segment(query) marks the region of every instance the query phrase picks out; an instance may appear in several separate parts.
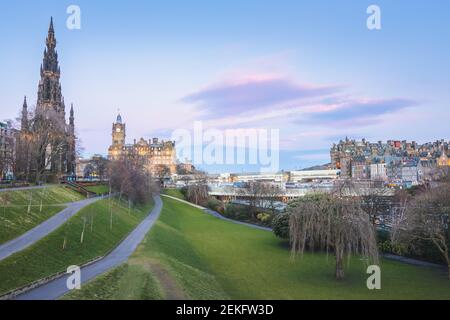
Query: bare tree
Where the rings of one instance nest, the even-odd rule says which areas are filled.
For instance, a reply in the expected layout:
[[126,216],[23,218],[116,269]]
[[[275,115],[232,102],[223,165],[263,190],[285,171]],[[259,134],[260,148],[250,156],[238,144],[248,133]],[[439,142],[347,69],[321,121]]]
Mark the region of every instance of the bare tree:
[[134,203],[143,203],[150,199],[151,194],[157,192],[157,189],[154,185],[154,181],[151,175],[145,165],[145,159],[137,153],[131,152],[116,160],[112,161],[109,165],[109,169],[110,185],[112,190],[119,193],[119,198],[125,197],[130,201]]
[[361,202],[361,206],[364,211],[368,214],[371,221],[373,225],[376,225],[376,222],[379,217],[388,214],[392,203],[392,197],[393,195],[390,189],[383,187],[379,182],[381,181],[370,181],[366,187],[362,191],[362,193],[360,189],[359,196]]
[[161,186],[163,186],[164,182],[164,179],[169,176],[170,176],[170,169],[169,167],[165,165],[159,164],[160,165],[155,165],[153,168],[153,173],[155,177],[155,178],[159,180]]
[[204,205],[208,199],[209,193],[209,189],[207,183],[207,175],[202,172],[197,172],[194,176],[193,182],[187,186],[186,195],[187,200],[193,203],[200,205]]
[[374,229],[367,214],[362,210],[358,203],[347,197],[338,197],[326,194],[317,194],[308,195],[291,203],[288,208],[290,215],[289,230],[293,254],[300,253],[302,255],[306,247],[312,248],[319,247],[327,251],[330,249],[334,251],[336,262],[335,274],[337,280],[344,278],[344,260],[346,256],[349,257],[353,254],[362,255],[370,261],[376,263],[378,262],[378,252]]
[[429,241],[437,248],[448,267],[448,276],[450,280],[450,222],[450,184],[447,180],[443,180],[434,188],[428,190],[418,195],[410,201],[405,210],[398,214],[394,220],[392,238],[393,242],[405,245],[408,248],[413,251],[417,251],[416,240],[422,240]]
[[30,113],[29,124],[30,130],[23,130],[17,135],[16,162],[16,170],[21,177],[29,181],[41,181],[46,171],[53,173],[60,171],[65,171],[64,168],[58,168],[66,162],[65,156],[69,147],[65,121],[61,117],[55,110],[43,110],[39,112],[35,110],[34,113]]
[[251,181],[247,182],[243,188],[238,189],[238,195],[242,197],[248,201],[249,205],[250,212],[256,217],[258,213],[258,208],[266,209],[272,211],[272,213],[275,213],[276,207],[276,203],[282,195],[282,191],[279,186],[269,182],[259,181]]
[[272,183],[265,183],[263,186],[263,195],[264,193],[263,207],[269,210],[274,214],[275,214],[276,210],[276,204],[280,199],[283,193],[282,189],[277,185]]
[[249,205],[249,209],[252,215],[256,218],[258,212],[258,208],[261,208],[263,205],[263,201],[265,193],[265,186],[263,182],[259,181],[248,181],[243,188],[238,189],[237,193],[241,197],[248,201]]

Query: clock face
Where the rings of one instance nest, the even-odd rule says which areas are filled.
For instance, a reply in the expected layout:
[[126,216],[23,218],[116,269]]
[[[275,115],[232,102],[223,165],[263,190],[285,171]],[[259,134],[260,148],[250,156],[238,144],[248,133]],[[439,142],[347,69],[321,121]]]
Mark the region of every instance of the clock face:
[[118,132],[118,133],[122,130],[120,128],[116,128],[116,132]]

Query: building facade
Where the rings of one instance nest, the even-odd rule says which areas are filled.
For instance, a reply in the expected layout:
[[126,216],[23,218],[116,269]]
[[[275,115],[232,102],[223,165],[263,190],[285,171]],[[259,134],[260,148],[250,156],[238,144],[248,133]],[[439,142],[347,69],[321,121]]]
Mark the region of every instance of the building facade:
[[177,164],[175,142],[160,140],[156,137],[148,141],[140,137],[139,141],[134,140],[134,144],[126,144],[126,125],[122,120],[121,114],[119,114],[112,126],[112,143],[108,150],[108,156],[109,160],[115,160],[127,155],[136,154],[140,156],[145,160],[145,164],[150,172],[155,175],[159,175],[163,173],[170,174],[175,174],[177,170]]
[[420,144],[414,141],[410,142],[397,140],[390,140],[383,142],[372,143],[364,139],[360,141],[347,139],[333,145],[330,151],[331,162],[332,167],[341,170],[341,177],[346,178],[379,180],[387,182],[400,183],[404,182],[410,185],[416,184],[423,180],[433,169],[450,165],[449,156],[449,150],[450,142],[442,140]]
[[12,179],[13,175],[15,150],[15,135],[14,130],[10,122],[0,122],[0,180],[7,179]]

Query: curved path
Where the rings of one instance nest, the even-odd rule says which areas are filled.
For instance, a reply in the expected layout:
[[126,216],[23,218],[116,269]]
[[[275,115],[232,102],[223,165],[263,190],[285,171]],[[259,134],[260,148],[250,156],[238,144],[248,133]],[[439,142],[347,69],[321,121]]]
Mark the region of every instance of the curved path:
[[96,197],[80,201],[64,204],[67,207],[47,220],[28,231],[20,236],[1,245],[0,246],[0,261],[15,253],[16,253],[28,247],[46,236],[59,227],[84,207],[102,198],[100,197]]
[[17,191],[28,190],[37,189],[41,189],[50,187],[52,187],[48,185],[44,185],[42,186],[33,186],[23,187],[5,188],[0,188],[0,192]]
[[[159,217],[162,207],[162,202],[160,196],[154,196],[155,205],[150,214],[128,235],[126,239],[117,246],[112,252],[102,259],[81,269],[81,282],[84,283],[123,263],[128,260],[129,256],[132,254]],[[51,300],[56,299],[67,293],[69,290],[67,289],[66,282],[69,275],[65,275],[46,284],[36,288],[16,297],[17,300]]]

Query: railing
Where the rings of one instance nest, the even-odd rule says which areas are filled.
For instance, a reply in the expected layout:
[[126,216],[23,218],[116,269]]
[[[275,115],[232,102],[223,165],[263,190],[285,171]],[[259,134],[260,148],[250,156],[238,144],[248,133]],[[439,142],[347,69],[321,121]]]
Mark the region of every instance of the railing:
[[96,195],[96,193],[89,190],[78,184],[71,181],[63,181],[62,183],[66,185],[73,190],[81,194],[82,194],[88,198],[97,196]]

